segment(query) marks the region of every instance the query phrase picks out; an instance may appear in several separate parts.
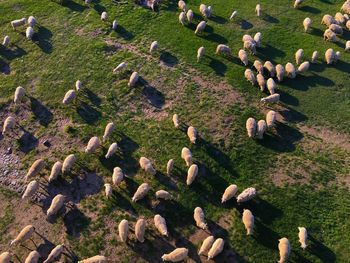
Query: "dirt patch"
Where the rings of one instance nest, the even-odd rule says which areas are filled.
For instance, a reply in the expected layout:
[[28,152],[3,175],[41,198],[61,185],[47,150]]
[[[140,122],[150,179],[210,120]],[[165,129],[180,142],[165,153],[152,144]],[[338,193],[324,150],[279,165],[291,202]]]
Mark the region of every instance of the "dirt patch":
[[99,28],[96,29],[92,31],[86,32],[84,28],[77,28],[76,27],[75,32],[78,36],[87,36],[92,38],[104,34],[104,33],[103,29]]

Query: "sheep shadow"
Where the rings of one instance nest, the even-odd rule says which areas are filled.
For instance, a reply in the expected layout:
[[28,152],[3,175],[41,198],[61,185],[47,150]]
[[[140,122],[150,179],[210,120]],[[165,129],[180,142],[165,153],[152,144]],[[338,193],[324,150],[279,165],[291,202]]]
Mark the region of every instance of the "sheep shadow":
[[258,49],[259,53],[258,51],[257,57],[264,61],[268,60],[275,64],[276,64],[274,60],[274,59],[283,57],[287,54],[282,50],[274,47],[269,44],[266,45]]
[[45,27],[43,26],[38,26],[38,31],[34,34],[33,38],[33,42],[44,52],[48,54],[51,53],[53,48],[51,43],[50,41],[53,35],[51,31]]
[[178,64],[179,61],[178,61],[177,57],[173,55],[169,52],[165,51],[162,51],[160,57],[160,61],[165,65],[168,67],[173,67]]
[[210,61],[209,63],[209,67],[213,69],[216,75],[223,76],[224,76],[226,71],[227,71],[227,67],[224,63],[217,59],[213,57],[209,57]]
[[99,97],[99,96],[89,89],[88,88],[84,88],[84,93],[89,101],[94,105],[98,107],[101,105],[101,101],[102,101]]
[[209,19],[218,24],[225,24],[228,20],[225,18],[221,16],[213,15],[209,18]]
[[[292,89],[298,90],[301,91],[306,91],[311,87],[320,86],[330,88],[334,86],[336,84],[332,80],[326,77],[321,76],[315,73],[311,73],[308,75],[298,75],[295,79],[291,79],[287,78],[285,82],[285,85]],[[342,64],[345,68],[344,64]]]
[[82,12],[89,7],[85,6],[84,6],[80,4],[73,1],[67,1],[67,3],[63,3],[65,4],[61,5],[75,12]]
[[197,35],[197,36],[206,40],[220,44],[224,44],[228,43],[227,37],[226,39],[225,37],[215,33],[209,33],[205,35],[204,34],[202,35],[203,34]]
[[119,25],[118,25],[116,30],[115,30],[118,35],[119,36],[123,38],[125,40],[130,40],[134,38],[134,34],[124,28],[123,26]]
[[131,202],[120,193],[114,190],[112,196],[105,200],[104,205],[101,209],[100,211],[102,215],[108,215],[112,212],[118,208],[122,209],[123,211],[127,211],[131,214],[137,214],[136,210],[133,208]]
[[94,6],[93,7],[96,12],[100,14],[105,11],[106,11],[106,8],[99,3],[102,1],[98,0],[94,0],[93,2]]
[[237,23],[240,25],[241,29],[246,30],[253,28],[253,24],[248,21],[244,19],[242,19]]
[[320,14],[321,12],[321,10],[317,8],[305,5],[297,9],[303,12],[305,12],[315,14]]
[[65,214],[63,218],[63,221],[66,231],[67,234],[73,237],[80,237],[80,233],[86,229],[87,229],[90,224],[91,220],[75,206],[66,213]]
[[11,46],[10,44],[10,48],[5,48],[4,46],[0,45],[0,56],[6,59],[7,60],[13,60],[13,59],[21,57],[27,54],[27,52],[23,49],[17,45],[16,44],[12,44]]
[[323,38],[324,31],[321,30],[321,29],[313,27],[311,27],[311,29],[310,33],[313,35],[314,35],[318,37],[322,37]]
[[290,123],[294,123],[303,122],[307,120],[308,118],[303,114],[297,111],[290,107],[286,106],[283,109],[278,111],[279,113],[283,118],[286,122]]
[[336,254],[329,248],[313,237],[312,235],[308,234],[308,238],[311,242],[311,244],[307,247],[307,251],[312,254],[319,258],[322,262],[333,263],[337,261],[336,258]]
[[278,245],[278,241],[280,237],[278,233],[269,228],[263,223],[259,220],[255,220],[254,229],[254,233],[253,238],[259,243],[267,248],[275,250]]
[[343,60],[339,60],[334,66],[337,70],[347,73],[350,73],[350,63],[347,62]]
[[9,75],[11,72],[10,64],[6,62],[0,58],[0,73],[7,75]]
[[26,130],[22,128],[22,132],[23,132],[19,139],[17,140],[18,144],[18,148],[21,152],[25,153],[28,153],[34,149],[38,146],[39,141],[33,134]]
[[262,18],[263,20],[269,23],[273,23],[274,24],[279,23],[279,20],[276,18],[266,13],[263,13]]
[[53,116],[52,112],[44,105],[38,100],[33,97],[29,97],[30,101],[30,106],[35,118],[39,120],[40,125],[47,127],[49,123],[51,123]]
[[280,101],[288,105],[294,106],[298,106],[299,104],[299,100],[295,97],[284,91],[280,89],[279,88],[278,92],[280,95]]
[[149,84],[144,78],[140,77],[139,80],[143,87],[142,91],[141,91],[144,96],[149,104],[156,108],[161,109],[165,103],[165,98],[162,92],[161,92],[154,87]]
[[76,111],[81,118],[87,123],[91,125],[92,124],[96,123],[102,116],[101,112],[97,110],[96,109],[85,102],[83,101],[81,101],[79,105],[78,107],[77,105]]

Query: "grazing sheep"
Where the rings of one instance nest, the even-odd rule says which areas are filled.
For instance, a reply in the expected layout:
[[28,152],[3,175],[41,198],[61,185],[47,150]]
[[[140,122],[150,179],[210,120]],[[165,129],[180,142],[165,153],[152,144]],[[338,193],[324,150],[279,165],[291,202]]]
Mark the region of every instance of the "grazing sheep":
[[335,54],[333,61],[334,64],[336,64],[338,60],[339,60],[341,55],[340,51],[337,51]]
[[167,228],[166,221],[163,217],[158,214],[154,216],[154,222],[155,226],[160,233],[164,236],[168,236],[168,232]]
[[171,199],[171,197],[170,193],[164,190],[160,190],[155,193],[157,199],[162,199],[167,200]]
[[11,254],[8,252],[4,252],[0,254],[0,263],[10,263],[11,261]]
[[162,256],[162,260],[164,261],[177,262],[183,261],[188,255],[188,249],[184,248],[176,248],[176,249],[169,253]]
[[103,21],[107,21],[108,20],[108,16],[107,12],[103,11],[105,12],[102,12],[101,16],[101,20]]
[[144,183],[140,185],[134,194],[132,198],[132,202],[136,202],[144,198],[147,194],[150,189],[150,186],[146,183]]
[[128,87],[134,87],[138,81],[139,77],[139,76],[138,72],[133,72],[130,77],[128,84]]
[[27,19],[27,23],[30,27],[34,27],[36,23],[36,20],[34,16],[29,16],[28,21]]
[[118,230],[120,239],[122,242],[126,242],[128,238],[129,226],[128,221],[124,219],[119,223]]
[[245,41],[243,46],[244,48],[244,49],[248,50],[254,55],[256,55],[256,46],[255,42],[249,41]]
[[295,0],[294,4],[294,8],[297,9],[298,9],[303,1],[304,0]]
[[23,87],[19,86],[18,86],[15,91],[14,98],[14,103],[18,104],[18,102],[19,104],[25,95],[25,89]]
[[57,259],[60,256],[64,249],[64,246],[62,245],[58,245],[54,248],[53,248],[47,258],[43,263],[47,263],[54,262],[56,258]]
[[274,80],[271,78],[270,77],[267,81],[267,85],[266,83],[267,88],[269,91],[271,95],[275,93],[276,84]]
[[197,26],[195,32],[196,35],[201,32],[204,31],[205,27],[206,27],[206,23],[205,21],[201,21]]
[[238,53],[238,56],[241,61],[242,62],[244,66],[248,66],[248,57],[246,51],[242,49],[240,49]]
[[256,132],[257,126],[255,119],[250,117],[250,118],[247,119],[246,124],[247,133],[249,138],[253,138],[254,137]]
[[4,47],[8,47],[10,43],[10,37],[6,35],[3,40],[2,44]]
[[118,26],[118,22],[116,18],[112,23],[112,30],[117,30]]
[[59,194],[54,197],[48,210],[47,211],[47,217],[49,217],[56,214],[64,205],[65,200],[65,196]]
[[231,55],[231,48],[230,50],[229,46],[223,44],[219,44],[216,49],[216,54],[224,54]]
[[213,15],[212,14],[213,11],[211,6],[208,6],[207,9],[207,15],[208,13],[207,17],[209,18]]
[[208,260],[212,259],[213,258],[222,252],[224,247],[224,240],[221,238],[217,238],[219,239],[216,239],[209,251],[208,254]]
[[284,238],[279,239],[279,243],[278,245],[280,257],[279,263],[283,263],[287,262],[290,252],[291,248],[290,243],[288,239],[284,237]]
[[210,251],[208,250],[212,247],[212,243],[213,244],[215,239],[214,236],[207,236],[209,237],[205,238],[198,252],[198,255],[202,255],[208,251]]
[[16,30],[16,28],[26,24],[26,18],[22,18],[20,19],[19,19],[11,21],[11,25],[14,30]]
[[314,51],[312,55],[311,62],[312,63],[316,63],[317,60],[319,55],[318,51]]
[[341,25],[345,24],[346,20],[347,20],[342,13],[338,12],[337,12],[334,18],[339,25]]
[[302,73],[306,72],[309,68],[310,64],[308,61],[303,62],[300,66],[299,66],[297,71],[298,73]]
[[158,49],[159,46],[157,41],[154,41],[151,43],[150,50],[149,49],[150,53],[154,52],[157,48]]
[[350,49],[350,40],[349,40],[347,41],[346,42],[345,47],[345,51],[349,51]]
[[167,164],[167,175],[170,176],[174,166],[174,160],[172,159],[170,159]]
[[298,65],[302,63],[302,60],[304,55],[304,51],[303,49],[299,49],[295,54],[295,56],[296,64]]
[[246,202],[250,200],[256,196],[256,189],[252,187],[248,187],[250,188],[246,188],[242,193],[238,195],[237,199],[237,203],[239,203]]
[[191,9],[187,11],[186,15],[188,22],[188,23],[192,23],[193,17],[194,15],[192,10]]
[[262,61],[256,60],[255,60],[253,64],[253,66],[257,71],[259,73],[263,75],[264,73],[264,68],[262,63],[260,62]]
[[172,118],[173,123],[175,127],[175,128],[179,128],[180,125],[179,120],[178,114],[174,114]]
[[269,74],[271,78],[275,77],[276,73],[276,71],[275,67],[270,61],[266,61],[263,66],[265,68],[266,68],[269,73]]
[[15,119],[11,116],[10,116],[6,118],[4,122],[2,133],[2,135],[6,135],[4,134],[7,133],[12,129],[14,128],[15,124]]
[[259,32],[257,32],[254,36],[254,40],[255,42],[257,47],[261,47],[262,38],[262,34]]
[[105,256],[99,255],[97,255],[83,260],[82,261],[78,261],[78,263],[105,263],[107,262],[107,258]]
[[187,9],[186,4],[183,0],[180,0],[178,3],[178,5],[179,9],[185,12],[186,12],[186,7]]
[[26,258],[24,263],[38,263],[40,256],[40,254],[36,251],[32,251],[28,254],[27,258]]
[[29,180],[28,179],[33,177],[39,174],[44,167],[45,165],[45,163],[43,159],[38,159],[32,164],[27,173],[25,177],[25,180]]
[[260,17],[262,12],[262,9],[260,4],[257,4],[255,10],[256,13],[258,17]]
[[262,74],[258,73],[256,77],[256,79],[261,91],[264,91],[265,89],[265,85],[266,85],[264,76]]
[[104,183],[105,189],[105,194],[107,198],[111,197],[113,192],[112,186],[108,183],[106,183],[105,185]]
[[89,153],[94,153],[100,145],[100,141],[98,137],[95,136],[91,138],[88,143],[85,149],[85,153],[91,154]]
[[275,103],[279,102],[280,98],[280,94],[275,93],[275,94],[265,97],[260,100],[263,103]]
[[194,219],[196,223],[196,226],[202,229],[206,229],[207,228],[207,224],[205,222],[204,217],[205,219],[204,213],[202,209],[203,208],[197,207],[194,210]]
[[138,241],[142,243],[143,243],[145,239],[144,239],[146,224],[146,220],[144,219],[138,219],[135,226],[135,235]]
[[112,180],[113,184],[117,186],[123,181],[124,177],[124,175],[122,169],[119,167],[115,167],[113,170]]
[[247,235],[251,235],[253,234],[254,222],[254,217],[252,213],[249,209],[244,209],[243,212],[242,219],[243,223],[245,226],[247,233]]
[[263,139],[263,136],[266,130],[267,125],[266,124],[265,120],[259,120],[257,124],[257,138],[259,139]]
[[126,62],[121,62],[117,67],[113,69],[113,73],[115,74],[120,71],[126,68],[127,65]]
[[111,122],[106,125],[103,137],[103,142],[104,142],[108,139],[115,129],[115,126],[113,122]]
[[328,65],[333,63],[333,62],[335,55],[334,50],[330,48],[326,50],[325,54],[325,58],[326,62]]
[[246,35],[243,35],[242,40],[243,43],[247,41],[253,42],[254,43],[255,42],[252,36],[248,34],[244,34]]
[[348,14],[344,14],[343,17],[344,15],[345,22],[343,23],[346,23],[349,19],[350,21],[350,18]]
[[350,14],[350,1],[345,1],[341,8],[341,11],[346,12],[344,13]]
[[197,133],[196,129],[192,126],[189,126],[187,130],[187,134],[189,138],[191,143],[194,144],[196,143],[197,137]]
[[67,156],[64,161],[62,167],[62,174],[64,174],[70,171],[74,164],[75,164],[76,160],[76,158],[74,154],[71,154]]
[[336,40],[336,34],[330,29],[326,29],[323,36],[324,38],[324,40],[332,42],[335,42]]
[[272,110],[271,110],[267,113],[266,118],[266,123],[268,128],[272,128],[275,124],[276,118],[276,112]]
[[222,196],[221,204],[222,203],[223,203],[231,199],[236,195],[238,189],[237,186],[238,185],[232,184],[228,186],[225,190]]
[[152,174],[150,175],[154,175],[156,174],[156,170],[154,169],[150,160],[144,157],[141,157],[139,161],[140,166],[144,171],[145,169],[145,172]]
[[278,81],[281,82],[283,81],[284,75],[284,69],[283,65],[279,64],[277,64],[275,68],[276,70],[276,76]]
[[192,164],[189,168],[188,170],[186,182],[187,185],[191,185],[195,179],[198,174],[198,166],[196,164]]
[[75,84],[76,90],[77,91],[81,90],[82,86],[82,82],[79,80],[77,80]]
[[346,27],[349,31],[350,30],[350,20],[346,22]]
[[185,12],[181,12],[179,15],[179,22],[184,26],[186,22],[186,16]]
[[181,153],[181,158],[185,160],[187,168],[188,167],[192,165],[192,154],[190,150],[186,147],[183,147]]
[[11,241],[10,246],[20,244],[27,240],[27,239],[31,238],[31,237],[35,231],[35,229],[33,225],[28,225],[22,229],[15,239]]
[[326,25],[328,28],[331,24],[335,24],[336,22],[336,21],[331,15],[327,14],[323,16],[321,23],[322,24]]
[[299,241],[301,245],[301,248],[304,249],[307,247],[306,240],[307,242],[307,238],[308,236],[307,231],[305,227],[298,227],[299,233],[298,232]]
[[312,20],[308,17],[306,18],[305,18],[303,22],[304,30],[306,32],[310,29],[312,22]]
[[24,193],[22,196],[22,199],[29,198],[33,196],[39,188],[39,183],[36,181],[34,180],[32,181],[28,184]]
[[197,62],[199,62],[202,57],[203,57],[205,53],[205,49],[203,46],[201,47],[197,50]]
[[329,29],[335,33],[337,35],[343,35],[343,31],[342,27],[336,24],[331,24],[329,27]]
[[295,67],[292,63],[288,62],[285,67],[286,76],[293,79],[296,77],[296,71]]
[[251,69],[246,69],[244,74],[246,79],[253,85],[255,85],[256,81],[256,79],[254,75],[254,74]]
[[203,4],[201,4],[199,8],[199,10],[203,17],[208,18],[211,16],[211,6],[210,8]]
[[65,95],[62,102],[63,104],[67,105],[73,101],[76,97],[76,93],[75,90],[69,90]]
[[26,38],[30,40],[32,39],[34,33],[34,29],[31,27],[27,27],[26,32]]
[[116,153],[118,149],[118,147],[117,143],[112,143],[109,148],[107,154],[105,156],[106,159],[110,158],[110,157]]
[[233,17],[234,19],[237,15],[237,11],[233,11],[229,19],[232,20],[233,20]]

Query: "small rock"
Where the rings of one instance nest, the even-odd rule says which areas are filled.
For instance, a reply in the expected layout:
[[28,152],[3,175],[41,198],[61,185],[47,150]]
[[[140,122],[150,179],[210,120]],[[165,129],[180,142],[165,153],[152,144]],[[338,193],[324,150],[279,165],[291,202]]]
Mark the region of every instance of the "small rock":
[[49,147],[51,146],[51,144],[49,140],[45,140],[43,143],[44,146]]

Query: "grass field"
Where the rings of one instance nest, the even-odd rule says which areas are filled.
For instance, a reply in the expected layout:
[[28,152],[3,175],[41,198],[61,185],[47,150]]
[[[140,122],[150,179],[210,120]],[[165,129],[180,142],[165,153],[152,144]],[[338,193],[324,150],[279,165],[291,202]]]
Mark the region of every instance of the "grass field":
[[[211,262],[276,262],[278,258],[278,239],[285,236],[291,241],[292,250],[289,262],[349,262],[350,192],[350,90],[348,86],[350,56],[344,52],[345,43],[350,37],[348,30],[332,44],[323,40],[324,25],[319,24],[323,15],[337,13],[344,2],[336,0],[308,0],[296,11],[290,1],[260,1],[264,12],[259,19],[254,12],[256,1],[207,1],[213,8],[214,16],[208,20],[206,30],[197,37],[194,33],[196,24],[202,19],[198,9],[201,2],[196,0],[185,2],[195,13],[194,24],[181,26],[178,19],[177,1],[163,0],[157,13],[141,7],[130,1],[93,0],[93,4],[88,8],[82,0],[74,0],[63,6],[48,0],[0,0],[0,39],[9,34],[12,43],[9,49],[0,46],[0,119],[12,115],[20,125],[11,137],[1,138],[0,146],[0,252],[10,250],[8,244],[25,225],[33,224],[41,235],[33,239],[43,257],[57,244],[64,243],[68,249],[61,261],[70,262],[98,254],[108,255],[112,262],[161,262],[160,256],[178,246],[190,249],[188,262],[206,262],[205,258],[197,255],[201,242],[210,233],[226,240],[225,251]],[[242,35],[262,32],[263,43],[256,56],[249,56],[250,67],[255,59],[270,60],[275,64],[293,62],[296,50],[303,47],[307,61],[314,50],[319,50],[320,58],[306,73],[277,84],[282,101],[277,105],[265,106],[258,101],[266,95],[244,79],[244,68],[236,57],[242,45]],[[22,179],[32,162],[43,157],[47,168],[41,175],[40,201],[26,202],[13,189],[24,189]],[[270,108],[278,112],[278,124],[260,141],[247,138],[245,127],[246,118],[262,119]],[[148,225],[145,244],[137,243],[133,234],[127,245],[119,241],[118,224],[125,217],[132,226],[142,216],[146,218]],[[223,206],[220,201],[223,191],[231,183],[237,184],[240,191],[251,186],[257,188],[258,196],[250,202],[239,205],[232,200]],[[70,174],[49,185],[47,181],[52,164],[71,153],[76,153],[78,163]],[[102,137],[105,125],[112,120],[117,125],[117,132],[93,155],[84,154],[84,147],[92,136]],[[190,188],[185,184],[187,169],[180,155],[182,147],[189,147],[199,168],[199,176]],[[33,41],[25,40],[25,27],[13,32],[9,21],[34,14],[38,22]],[[120,166],[129,177],[114,192],[113,199],[107,200],[104,195],[103,184],[110,181],[114,166]],[[70,206],[54,221],[46,220],[46,211],[53,197],[60,192],[67,196]],[[178,113],[183,124],[196,126],[201,140],[195,145],[191,145],[185,132],[174,128],[171,119],[173,113]],[[203,208],[210,229],[207,233],[195,227],[192,212],[197,205]],[[255,216],[254,236],[247,237],[241,217],[244,208],[249,208]],[[77,79],[81,80],[84,87],[73,104],[66,106],[62,104],[63,95],[75,85]],[[161,238],[153,225],[153,216],[158,213],[167,219],[170,238]],[[144,200],[133,204],[130,199],[138,186],[147,181],[153,188]],[[138,161],[142,155],[151,159],[157,171],[157,176],[150,176],[139,168]],[[342,52],[341,60],[335,65],[325,65],[324,52],[329,48]],[[35,244],[28,242],[24,247],[10,248],[17,255],[13,262],[22,262]],[[309,246],[303,251],[298,242],[298,226],[305,226],[309,233]],[[24,87],[28,95],[20,106],[12,103],[14,90],[20,85]],[[214,55],[217,44],[227,44],[233,49],[233,58]],[[175,197],[170,201],[156,201],[153,194],[160,189],[168,190]],[[108,161],[104,157],[111,142],[117,142],[121,149],[117,155]],[[141,80],[136,88],[128,88],[127,83],[132,70],[140,72]],[[128,63],[128,71],[115,75],[112,71],[122,60]],[[175,160],[175,170],[171,177],[166,176],[166,163],[171,158]],[[313,20],[312,31],[304,33],[302,22],[306,16]],[[206,48],[205,58],[197,64],[196,53],[200,45]],[[155,39],[161,48],[151,56],[148,48]],[[99,17],[104,10],[109,13],[109,22],[102,22]],[[120,24],[115,32],[110,29],[115,16]],[[233,10],[238,10],[238,17],[232,21],[227,20]],[[10,146],[14,152],[7,157],[6,151]],[[3,179],[8,177],[15,183],[4,183]],[[45,140],[50,140],[50,148],[43,145]]]

